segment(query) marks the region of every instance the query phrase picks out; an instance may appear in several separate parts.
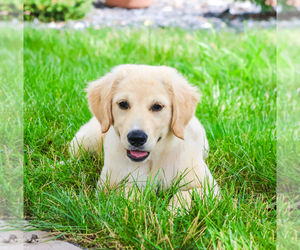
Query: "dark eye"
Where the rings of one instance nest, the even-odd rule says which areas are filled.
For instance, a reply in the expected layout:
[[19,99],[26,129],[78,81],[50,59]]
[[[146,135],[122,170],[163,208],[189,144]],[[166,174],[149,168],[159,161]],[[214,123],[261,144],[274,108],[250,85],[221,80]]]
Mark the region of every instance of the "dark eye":
[[129,106],[128,102],[124,101],[120,101],[122,102],[118,103],[119,107],[124,110],[126,110],[130,107]]
[[153,111],[158,112],[156,111],[161,111],[163,107],[162,105],[158,104],[154,104],[151,109]]

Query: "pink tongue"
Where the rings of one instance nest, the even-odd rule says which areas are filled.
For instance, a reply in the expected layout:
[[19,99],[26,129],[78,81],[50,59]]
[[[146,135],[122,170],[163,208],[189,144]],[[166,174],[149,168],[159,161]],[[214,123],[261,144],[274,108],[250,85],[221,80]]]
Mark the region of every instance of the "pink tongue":
[[138,158],[139,158],[143,157],[147,155],[147,152],[143,151],[138,151],[130,150],[130,154],[135,157]]

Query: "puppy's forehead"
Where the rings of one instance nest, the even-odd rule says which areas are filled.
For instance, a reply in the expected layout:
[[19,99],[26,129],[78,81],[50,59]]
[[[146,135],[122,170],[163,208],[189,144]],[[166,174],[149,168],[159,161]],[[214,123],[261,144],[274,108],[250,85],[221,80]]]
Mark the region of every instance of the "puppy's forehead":
[[156,97],[165,99],[169,99],[170,94],[168,90],[163,82],[160,77],[155,75],[147,74],[135,73],[137,74],[131,74],[126,77],[119,82],[115,87],[113,93],[115,97],[120,96],[134,96],[142,98],[149,97],[155,98]]
[[133,88],[137,89],[144,88],[150,89],[154,87],[161,88],[161,89],[165,88],[163,82],[160,78],[160,77],[155,74],[143,73],[144,72],[139,72],[137,73],[133,73],[128,75],[121,80],[118,85],[119,85],[120,88],[124,87],[125,88]]

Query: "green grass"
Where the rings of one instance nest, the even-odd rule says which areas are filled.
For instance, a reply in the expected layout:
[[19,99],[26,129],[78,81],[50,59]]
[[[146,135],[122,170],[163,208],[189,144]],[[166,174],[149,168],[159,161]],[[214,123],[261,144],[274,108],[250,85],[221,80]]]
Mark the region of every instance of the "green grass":
[[278,48],[277,66],[278,76],[277,117],[277,129],[278,133],[277,146],[277,190],[278,194],[277,203],[277,223],[278,249],[300,249],[300,219],[300,205],[299,201],[300,193],[299,184],[300,168],[300,135],[300,119],[300,79],[300,43],[298,37],[300,32],[295,30],[291,31],[287,31],[278,28]]
[[[276,213],[274,206],[276,199],[276,79],[275,71],[276,61],[276,32],[260,30],[242,33],[188,32],[180,30],[111,30],[61,31],[51,30],[41,31],[26,29],[24,40],[24,120],[25,165],[24,180],[25,214],[27,219],[31,219],[41,228],[55,230],[83,246],[116,249],[276,249]],[[174,216],[167,209],[168,197],[165,193],[157,197],[148,186],[145,192],[134,200],[127,200],[119,190],[95,191],[101,168],[102,160],[88,155],[62,165],[56,163],[70,159],[67,144],[79,128],[91,117],[85,97],[84,89],[87,83],[102,76],[114,66],[125,63],[130,63],[172,66],[182,73],[188,80],[200,89],[202,97],[195,114],[205,127],[210,145],[210,152],[207,162],[222,190],[223,198],[217,205],[209,199],[202,201],[197,196],[189,213],[180,213]]]
[[12,32],[6,32],[4,28],[0,35],[0,113],[0,174],[0,218],[3,220],[18,220],[23,222],[23,167],[22,163],[23,159],[23,121],[22,117],[23,91],[23,44],[22,42],[23,32],[19,30]]

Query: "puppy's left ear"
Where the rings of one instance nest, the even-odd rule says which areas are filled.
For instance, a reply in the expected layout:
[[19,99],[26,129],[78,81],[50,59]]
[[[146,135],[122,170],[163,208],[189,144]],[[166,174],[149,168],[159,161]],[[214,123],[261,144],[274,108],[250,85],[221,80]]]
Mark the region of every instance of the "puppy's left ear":
[[197,88],[192,86],[174,69],[172,69],[172,73],[169,81],[170,85],[170,90],[172,94],[173,98],[172,103],[173,109],[172,116],[171,127],[175,136],[181,139],[184,139],[184,131],[186,126],[193,116],[195,112],[199,98],[199,94],[197,92]]

